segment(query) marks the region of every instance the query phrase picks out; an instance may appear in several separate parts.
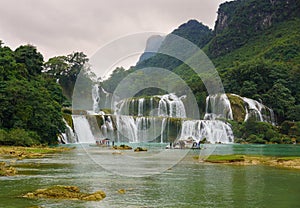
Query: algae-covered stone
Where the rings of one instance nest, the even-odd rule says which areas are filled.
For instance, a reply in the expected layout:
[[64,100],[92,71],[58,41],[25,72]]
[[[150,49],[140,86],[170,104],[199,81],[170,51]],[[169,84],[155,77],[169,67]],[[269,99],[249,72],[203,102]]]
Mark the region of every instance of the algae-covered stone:
[[142,147],[138,147],[134,149],[134,152],[138,152],[147,151],[147,149]]
[[125,194],[126,192],[126,190],[124,189],[119,189],[118,192],[120,194]]
[[43,189],[38,189],[34,192],[30,192],[24,195],[23,197],[30,198],[45,198],[62,199],[79,200],[98,201],[103,199],[107,196],[106,195],[103,191],[98,191],[94,193],[89,194],[87,193],[80,192],[80,189],[76,186],[69,186],[58,185]]
[[129,146],[124,144],[119,145],[121,146],[115,146],[117,145],[113,146],[113,149],[120,150],[130,150],[133,148]]
[[0,162],[0,176],[12,176],[16,174],[17,172],[17,170],[13,167],[8,165],[4,162]]
[[229,99],[232,110],[233,116],[233,118],[235,121],[242,122],[245,120],[246,112],[245,106],[244,102],[242,98],[233,94],[227,94],[228,99]]

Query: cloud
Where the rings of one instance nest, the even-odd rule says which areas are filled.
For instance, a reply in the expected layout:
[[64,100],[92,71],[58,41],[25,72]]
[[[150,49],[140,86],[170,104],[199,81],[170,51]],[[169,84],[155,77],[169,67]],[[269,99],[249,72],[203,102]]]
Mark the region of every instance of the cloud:
[[12,48],[18,47],[21,44],[25,44],[29,43],[37,46],[38,50],[44,55],[46,59],[58,55],[65,55],[75,51],[82,51],[89,56],[96,52],[99,47],[116,38],[131,33],[150,31],[169,33],[183,23],[191,19],[196,19],[213,28],[218,5],[225,0],[218,0],[214,1],[208,0],[154,0],[150,1],[144,0],[69,0],[14,0],[6,1],[2,0],[0,11],[0,39],[7,45]]

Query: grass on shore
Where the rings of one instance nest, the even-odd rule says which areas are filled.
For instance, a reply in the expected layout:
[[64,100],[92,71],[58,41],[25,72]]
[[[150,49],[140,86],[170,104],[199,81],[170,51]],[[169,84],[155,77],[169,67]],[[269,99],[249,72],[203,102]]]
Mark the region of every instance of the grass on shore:
[[[236,165],[264,165],[277,167],[288,168],[296,169],[300,169],[300,156],[285,156],[275,157],[259,155],[210,155],[208,158],[204,159],[204,162],[213,163],[231,164]],[[195,156],[194,159],[199,160],[199,156]]]
[[0,146],[0,157],[9,157],[21,159],[28,158],[36,158],[45,157],[46,155],[64,152],[67,151],[69,151],[74,148],[60,147],[47,147],[41,146],[31,147],[11,146]]

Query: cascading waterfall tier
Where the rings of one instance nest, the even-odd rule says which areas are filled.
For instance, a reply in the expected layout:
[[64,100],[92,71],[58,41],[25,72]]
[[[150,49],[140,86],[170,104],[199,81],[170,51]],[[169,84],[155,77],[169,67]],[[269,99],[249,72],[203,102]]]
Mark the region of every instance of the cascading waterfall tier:
[[185,107],[182,100],[185,96],[178,97],[172,93],[170,94],[162,95],[158,95],[150,97],[136,98],[125,99],[116,104],[115,111],[117,115],[122,115],[143,116],[166,117],[179,118],[186,118],[186,114]]
[[77,141],[76,135],[73,130],[66,121],[67,120],[63,119],[66,126],[65,133],[62,133],[60,137],[59,135],[59,139],[61,140],[60,142],[65,144],[72,143],[76,143]]
[[230,119],[231,120],[233,119],[233,115],[231,107],[230,102],[226,94],[214,94],[216,95],[211,95],[206,98],[206,112],[204,118],[206,120],[214,120],[218,118]]
[[255,100],[234,94],[219,94],[217,95],[211,95],[207,97],[206,102],[206,113],[204,119],[213,120],[217,118],[223,118],[231,120],[236,120],[241,121],[238,117],[242,117],[242,121],[248,121],[249,118],[253,118],[258,121],[267,122],[275,124],[275,119],[274,115],[273,110],[269,108],[261,103]]
[[95,143],[95,138],[92,132],[91,127],[88,121],[86,116],[84,115],[73,115],[72,117],[74,125],[74,129],[76,133],[78,140],[79,143]]
[[[86,112],[85,115],[73,115],[75,133],[80,143],[93,143],[98,139],[102,139],[107,138],[113,141],[120,142],[159,142],[163,143],[180,141],[181,140],[186,141],[191,140],[195,142],[201,142],[204,138],[211,143],[230,143],[234,140],[230,124],[216,119],[222,118],[227,119],[234,119],[234,111],[232,108],[230,99],[232,95],[228,98],[226,94],[211,95],[206,98],[206,112],[204,120],[189,120],[186,116],[186,111],[184,103],[185,96],[178,97],[173,93],[164,95],[148,96],[137,98],[128,98],[115,103],[114,108],[110,110],[116,114],[112,115],[106,115],[101,109],[113,107],[107,103],[113,97],[98,85],[95,85],[92,90],[93,106],[93,111]],[[243,101],[245,108],[245,120],[254,115],[260,120],[265,121],[269,121],[273,114],[271,110],[258,102],[247,98],[238,97]],[[265,112],[269,112],[270,116],[268,118]]]
[[213,143],[232,143],[234,139],[233,133],[230,124],[224,122],[219,120],[185,120],[187,121],[183,121],[179,140],[188,141],[192,143],[198,143],[201,141],[206,140],[206,142]]
[[[252,118],[256,120],[257,121],[268,122],[274,125],[275,125],[275,118],[274,113],[272,109],[255,100],[248,98],[239,96],[239,95],[234,94],[230,94],[231,99],[234,99],[238,101],[243,104],[242,107],[243,109],[238,109],[239,113],[240,112],[244,109],[245,113],[244,111],[244,121],[246,121],[250,118]],[[238,106],[237,106],[234,107],[237,108],[242,108]],[[234,112],[238,110],[233,109]]]
[[[187,140],[192,139],[197,142],[204,138],[211,143],[219,142],[224,143],[229,143],[233,141],[232,131],[229,124],[220,121],[212,120],[208,121],[204,120],[188,120],[186,117],[186,110],[183,100],[187,98],[184,96],[179,97],[172,93],[171,94],[151,96],[138,98],[130,98],[122,100],[115,104],[114,115],[106,115],[101,109],[102,98],[105,91],[97,85],[92,88],[93,106],[93,111],[88,111],[83,115],[73,115],[75,132],[80,143],[93,143],[97,140],[107,138],[112,141],[121,142],[156,142],[164,143],[175,142],[178,140]],[[211,119],[217,118],[224,114],[228,117],[232,118],[232,113],[229,108],[225,108],[227,112],[216,108],[221,102],[223,106],[230,106],[229,102],[226,96],[223,95],[212,97],[206,100],[212,104],[207,109],[213,109],[205,115]]]

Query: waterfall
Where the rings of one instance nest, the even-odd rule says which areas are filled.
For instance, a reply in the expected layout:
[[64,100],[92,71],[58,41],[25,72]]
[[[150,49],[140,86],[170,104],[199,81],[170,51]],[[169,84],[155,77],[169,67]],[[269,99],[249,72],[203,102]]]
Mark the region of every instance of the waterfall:
[[133,98],[121,100],[118,104],[116,104],[115,111],[118,115],[122,115],[143,116],[157,116],[166,117],[181,118],[185,118],[186,114],[185,107],[182,101],[183,98],[186,98],[183,96],[178,98],[175,94],[171,93],[172,94],[161,95],[157,95],[150,98],[137,98],[133,99]]
[[[234,115],[233,111],[234,111],[231,106],[230,101],[226,95],[227,94],[219,94],[215,95],[211,95],[206,98],[206,113],[204,117],[204,119],[209,120],[214,120],[218,118],[223,118],[233,120]],[[241,101],[244,108],[245,114],[244,122],[245,121],[247,121],[250,117],[254,118],[258,121],[267,122],[274,124],[275,124],[274,114],[273,110],[269,108],[261,103],[255,100],[237,95],[235,94],[230,94],[227,96],[233,97],[233,96],[237,98]],[[235,106],[236,109],[239,106]],[[230,99],[234,99],[236,98],[232,98]]]
[[175,94],[171,93],[172,94],[161,95],[163,96],[156,96],[160,98],[158,109],[158,116],[165,116],[177,118],[184,118],[186,117],[186,113],[184,105],[181,99],[185,97],[182,97],[178,98]]
[[217,118],[223,118],[233,120],[233,115],[231,107],[230,102],[226,94],[214,94],[216,95],[211,95],[206,98],[206,112],[204,118],[206,120],[214,120]]
[[211,143],[232,143],[234,138],[232,130],[230,125],[222,121],[216,120],[187,120],[182,122],[182,127],[180,135],[179,140],[183,140],[186,141],[191,140],[194,142],[198,143],[203,140],[207,139],[205,140]]
[[249,118],[253,116],[259,121],[268,122],[274,124],[275,124],[275,121],[274,114],[273,110],[269,108],[255,100],[248,98],[242,97],[242,98],[246,104],[246,112],[245,121],[249,119]]
[[142,98],[140,99],[138,99],[138,116],[143,116],[144,101],[146,99]]
[[116,116],[117,125],[118,133],[118,140],[119,142],[125,140],[126,140],[129,142],[138,142],[137,127],[137,126],[133,117],[134,116],[125,116],[121,115],[123,116]]
[[93,134],[91,130],[90,125],[85,115],[74,115],[72,116],[74,125],[74,129],[76,133],[77,137],[79,143],[95,143],[95,140]]
[[261,103],[255,100],[249,98],[243,97],[240,96],[235,94],[231,94],[231,96],[234,96],[243,101],[245,110],[245,116],[244,121],[246,121],[250,118],[254,118],[255,120],[264,122],[268,122],[274,125],[275,125],[275,118],[273,110],[269,108]]
[[164,131],[166,124],[166,118],[163,118],[161,128],[160,142],[163,143],[164,139]]
[[159,136],[161,124],[161,120],[159,118],[151,117],[139,117],[127,116],[121,115],[123,116],[116,116],[116,123],[118,131],[118,141],[121,142],[135,142],[133,143],[142,142],[147,142],[155,140]]
[[66,144],[70,143],[74,143],[78,142],[76,140],[76,136],[73,130],[68,124],[64,118],[63,120],[64,122],[66,127],[65,132],[66,133],[61,133],[58,137],[58,141],[61,143]]
[[99,89],[99,85],[97,84],[95,84],[92,89],[92,93],[93,105],[93,111],[96,113],[100,112],[99,111],[99,104],[100,100]]

